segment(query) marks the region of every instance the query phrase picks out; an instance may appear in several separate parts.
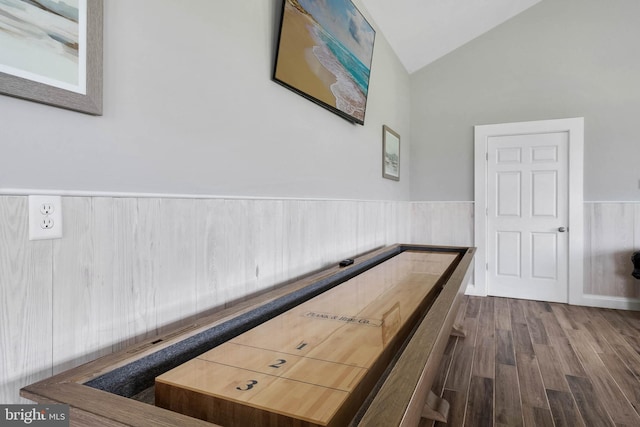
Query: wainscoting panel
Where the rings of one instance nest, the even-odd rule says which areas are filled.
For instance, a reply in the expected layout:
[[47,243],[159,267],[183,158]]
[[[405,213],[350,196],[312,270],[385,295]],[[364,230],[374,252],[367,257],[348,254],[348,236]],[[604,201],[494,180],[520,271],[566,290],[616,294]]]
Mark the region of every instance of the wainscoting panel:
[[197,269],[198,313],[214,308],[222,308],[259,291],[280,283],[282,279],[283,254],[282,229],[283,201],[235,200],[207,200],[197,211],[198,234],[196,238],[197,244],[203,246],[198,249]]
[[470,202],[412,202],[412,243],[421,244],[472,246],[474,239],[474,204]]
[[[388,201],[195,199],[114,197],[63,197],[64,238],[55,240],[28,241],[27,196],[0,196],[0,393],[1,403],[23,403],[17,392],[22,386],[120,349],[172,327],[192,321],[194,317],[227,306],[239,300],[378,247],[399,242],[446,245],[473,245],[473,202],[400,202]],[[640,281],[631,278],[631,252],[640,249],[640,203],[611,203],[585,203],[585,271],[584,292],[591,304],[621,308],[640,308]]]
[[[411,243],[459,246],[474,246],[474,202],[411,202]],[[475,294],[475,275],[473,271],[465,293]]]
[[28,201],[26,197],[1,197],[0,202],[0,403],[28,403],[17,395],[17,390],[24,385],[52,375],[52,274],[52,244],[50,240],[28,241]]
[[110,346],[113,341],[113,332],[112,320],[117,313],[113,312],[113,289],[115,261],[113,255],[113,225],[112,204],[110,200],[85,198],[63,198],[63,239],[46,241],[53,245],[53,292],[52,296],[53,358],[54,373],[67,369],[74,365],[110,352]]
[[63,239],[28,241],[27,196],[0,196],[0,403],[27,402],[17,394],[22,386],[118,350],[174,327],[191,322],[196,316],[227,306],[252,295],[354,256],[390,244],[409,241],[410,233],[410,202],[366,201],[268,200],[108,197],[63,197]]
[[585,258],[584,293],[609,299],[630,299],[640,303],[640,281],[632,277],[633,266],[631,262],[631,256],[634,251],[640,249],[640,203],[585,203]]
[[356,246],[358,253],[378,247],[383,246],[385,241],[385,230],[387,226],[385,206],[385,202],[365,202],[359,204],[358,208],[357,217],[358,221],[357,226],[357,237]]

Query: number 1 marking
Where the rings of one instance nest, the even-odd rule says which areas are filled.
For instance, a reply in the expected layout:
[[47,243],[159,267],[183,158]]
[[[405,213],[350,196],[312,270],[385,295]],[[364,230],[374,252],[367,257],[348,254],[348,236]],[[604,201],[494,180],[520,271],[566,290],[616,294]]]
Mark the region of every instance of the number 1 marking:
[[304,342],[303,342],[297,347],[296,348],[297,350],[301,350],[308,344]]

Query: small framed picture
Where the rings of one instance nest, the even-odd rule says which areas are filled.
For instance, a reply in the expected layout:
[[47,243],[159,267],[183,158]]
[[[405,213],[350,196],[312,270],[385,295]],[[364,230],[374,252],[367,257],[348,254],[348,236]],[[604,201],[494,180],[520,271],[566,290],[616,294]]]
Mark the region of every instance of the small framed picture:
[[389,179],[399,181],[400,175],[400,135],[387,126],[383,124],[383,154],[382,159],[383,177]]

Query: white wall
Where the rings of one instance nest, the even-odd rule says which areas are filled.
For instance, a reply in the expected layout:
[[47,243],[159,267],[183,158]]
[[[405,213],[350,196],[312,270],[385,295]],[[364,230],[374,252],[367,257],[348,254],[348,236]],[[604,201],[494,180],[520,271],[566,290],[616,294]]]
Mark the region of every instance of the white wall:
[[402,159],[409,158],[409,77],[379,32],[376,38],[365,126],[352,124],[273,82],[271,77],[281,0],[222,1],[192,0],[183,3],[169,0],[104,1],[104,116],[95,117],[0,95],[0,193],[19,189],[108,192],[398,200],[408,200],[410,168],[404,161],[400,183],[381,178],[381,128],[385,123],[402,135]]
[[[104,116],[95,117],[0,95],[0,396],[0,403],[18,403],[18,388],[157,333],[171,323],[190,322],[198,313],[219,307],[336,262],[383,245],[409,240],[409,161],[403,162],[400,182],[382,179],[382,124],[389,125],[402,136],[401,158],[409,159],[409,77],[380,33],[376,37],[365,126],[354,125],[271,81],[271,76],[281,1],[140,0],[104,2]],[[64,237],[54,241],[28,241],[26,193],[52,192],[83,197],[63,197]],[[158,193],[169,197],[136,198],[135,193]]]
[[640,114],[640,52],[638,48],[640,4],[637,0],[550,0],[541,2],[496,28],[412,75],[411,80],[412,165],[411,200],[473,200],[473,125],[572,117],[585,117],[585,201],[640,201],[639,178],[640,140],[638,136],[638,118]]

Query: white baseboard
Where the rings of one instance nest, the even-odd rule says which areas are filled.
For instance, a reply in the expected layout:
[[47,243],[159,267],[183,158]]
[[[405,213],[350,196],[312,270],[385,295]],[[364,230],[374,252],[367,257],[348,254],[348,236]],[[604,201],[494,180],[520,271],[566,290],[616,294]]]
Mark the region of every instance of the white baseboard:
[[481,297],[487,296],[487,293],[482,289],[476,288],[475,284],[469,283],[465,291],[465,295],[476,296],[483,296]]
[[[571,305],[576,305],[592,307],[605,308],[623,310],[640,311],[640,299],[636,298],[631,298],[608,296],[589,294],[584,294],[568,303]],[[474,284],[469,284],[465,291],[465,295],[485,297],[489,295],[481,289],[477,288]]]
[[575,301],[570,301],[570,304],[594,307],[627,310],[640,311],[640,299],[599,295],[591,294],[584,294]]

